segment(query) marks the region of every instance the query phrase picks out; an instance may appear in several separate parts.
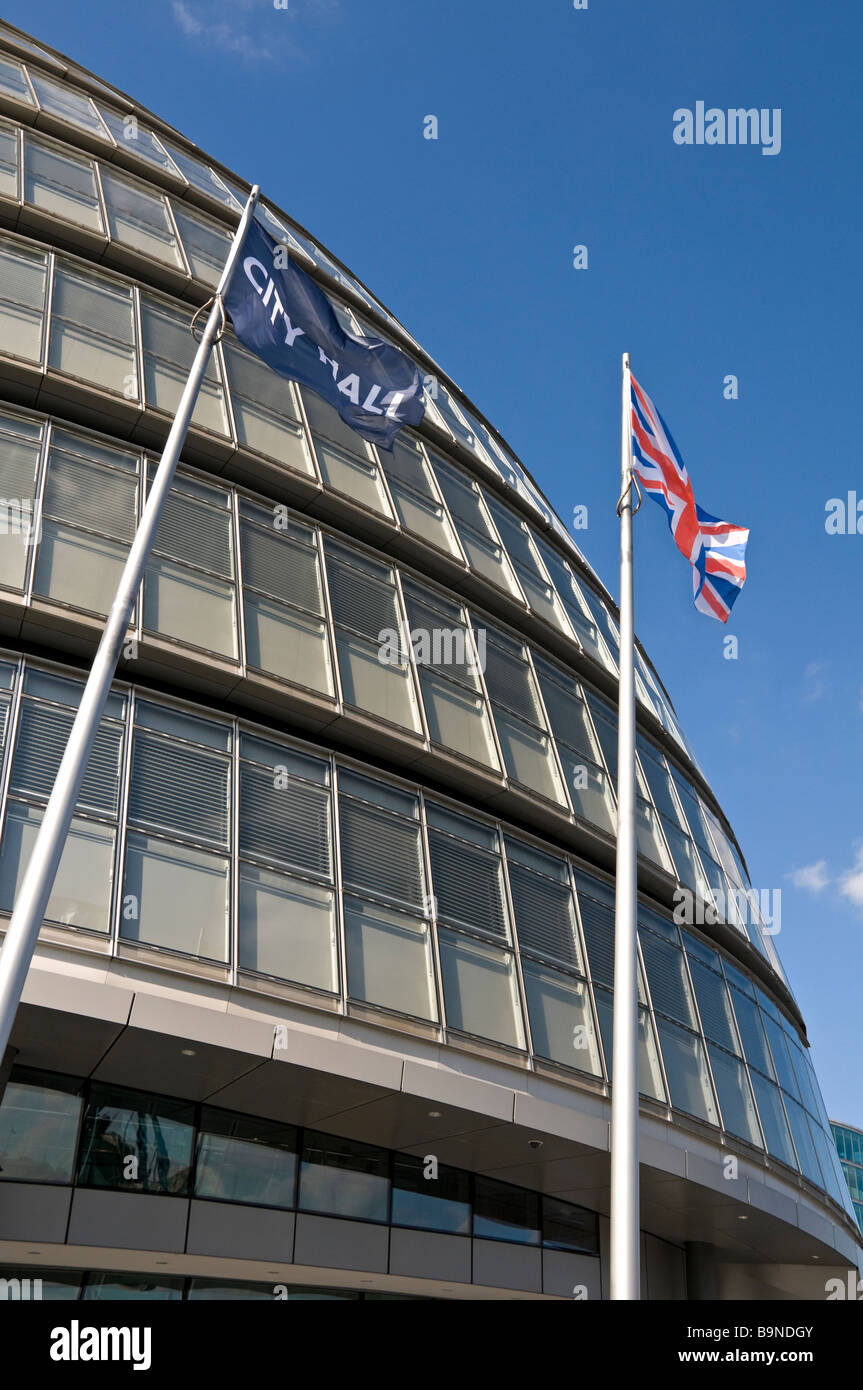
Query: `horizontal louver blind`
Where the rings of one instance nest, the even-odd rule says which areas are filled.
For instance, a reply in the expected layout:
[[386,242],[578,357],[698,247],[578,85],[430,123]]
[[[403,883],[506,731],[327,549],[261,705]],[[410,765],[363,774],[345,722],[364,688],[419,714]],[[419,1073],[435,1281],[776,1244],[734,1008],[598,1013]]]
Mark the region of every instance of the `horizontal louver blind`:
[[[0,485],[5,498],[18,498],[23,500],[34,497],[35,476],[39,458],[39,446],[26,441],[13,440],[4,435],[0,441]],[[0,262],[0,272],[2,272],[2,262]]]
[[159,526],[154,549],[176,560],[190,563],[229,579],[233,571],[230,538],[230,513],[221,512],[179,492],[172,491],[169,495]]
[[418,663],[445,678],[455,680],[474,689],[478,687],[477,665],[472,639],[464,624],[438,612],[417,599],[406,596],[406,611],[411,632],[422,634],[414,643]]
[[528,667],[523,661],[488,642],[486,653],[485,678],[490,697],[494,702],[499,703],[536,724],[540,723],[539,710]]
[[682,952],[676,948],[647,932],[639,932],[642,951],[652,1002],[656,1010],[692,1027],[696,1025]]
[[391,455],[382,451],[384,471],[388,479],[394,478],[407,485],[415,491],[430,500],[437,501],[428,480],[423,462],[415,451],[403,445],[396,438]]
[[317,613],[322,613],[321,586],[316,552],[280,534],[267,532],[244,524],[242,531],[242,549],[243,579],[245,583],[292,605]]
[[141,824],[224,845],[228,837],[228,803],[229,769],[228,760],[212,753],[159,738],[148,732],[139,730],[134,735],[129,810],[129,817]]
[[596,763],[598,755],[589,732],[585,708],[580,698],[573,693],[566,691],[554,682],[546,678],[541,678],[542,692],[551,726],[556,739],[566,744],[584,756],[592,763]]
[[579,892],[579,904],[591,975],[595,982],[613,989],[614,981],[614,914],[612,908]]
[[429,836],[433,889],[437,904],[437,915],[443,920],[475,929],[503,940],[509,940],[499,857],[431,829]]
[[[13,790],[48,797],[52,789],[71,730],[74,716],[72,712],[24,701],[11,776]],[[98,730],[77,805],[108,814],[116,814],[118,802],[121,730],[103,723]]]
[[244,853],[259,855],[269,860],[330,877],[332,873],[329,808],[329,790],[305,783],[288,776],[286,786],[275,786],[275,769],[243,764],[240,771],[240,850]]
[[704,1032],[707,1038],[725,1047],[736,1054],[739,1050],[732,1025],[730,1004],[724,980],[700,962],[690,957],[689,964]]
[[351,628],[375,642],[379,641],[379,633],[385,629],[399,628],[398,614],[394,590],[390,586],[332,558],[328,558],[327,569],[331,604],[335,623]]
[[103,467],[94,466],[61,454],[52,453],[46,485],[45,500],[46,514],[75,525],[102,532],[118,539],[130,540],[134,536],[136,477],[113,472]]
[[346,886],[381,894],[424,910],[424,880],[421,855],[419,826],[402,820],[382,810],[342,797],[340,805],[340,827],[343,879]]
[[549,880],[510,860],[509,869],[510,883],[520,946],[577,968],[581,965],[575,932],[575,919],[571,891],[564,885]]

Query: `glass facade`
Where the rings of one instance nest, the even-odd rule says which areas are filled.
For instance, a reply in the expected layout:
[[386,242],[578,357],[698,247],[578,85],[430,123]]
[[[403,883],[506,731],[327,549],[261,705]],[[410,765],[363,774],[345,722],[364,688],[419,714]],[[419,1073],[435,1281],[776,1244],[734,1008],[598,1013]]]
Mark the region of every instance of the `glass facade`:
[[863,1231],[863,1131],[831,1121],[830,1126],[840,1160],[841,1168],[850,1192],[854,1210],[858,1223]]
[[[261,203],[259,218],[328,292],[347,331],[380,335],[412,354],[426,380],[427,418],[383,452],[363,440],[316,394],[275,377],[226,330],[213,351],[48,905],[43,943],[184,978],[362,1018],[386,1029],[607,1097],[612,1065],[614,835],[616,831],[618,626],[615,605],[565,527],[502,439],[370,292],[275,205]],[[32,851],[100,628],[129,550],[194,352],[191,318],[215,288],[246,195],[243,185],[159,120],[0,28],[0,622],[0,915],[8,917]],[[637,650],[640,1090],[646,1107],[785,1169],[852,1211],[799,1017],[731,828],[689,749],[664,686],[642,650]],[[0,1116],[1,1180],[114,1187],[250,1204],[559,1250],[594,1251],[593,1214],[506,1183],[443,1166],[432,1193],[416,1157],[185,1101],[57,1077],[35,1081],[20,1074],[9,1084]],[[96,1271],[56,1278],[81,1298],[267,1296],[251,1283],[227,1296],[215,1280],[142,1282]],[[123,1171],[130,1150],[139,1154],[134,1180]]]

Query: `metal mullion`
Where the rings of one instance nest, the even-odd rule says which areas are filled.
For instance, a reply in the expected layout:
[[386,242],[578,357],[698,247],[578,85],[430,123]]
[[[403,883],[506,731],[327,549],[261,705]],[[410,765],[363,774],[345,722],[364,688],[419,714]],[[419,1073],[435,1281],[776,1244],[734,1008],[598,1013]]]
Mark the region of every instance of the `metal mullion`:
[[233,719],[231,723],[231,774],[228,780],[228,791],[230,799],[228,822],[229,826],[228,862],[229,881],[228,886],[228,920],[227,924],[228,948],[228,969],[231,986],[237,986],[239,982],[239,856],[240,830],[240,747],[239,720]]
[[314,478],[319,487],[323,491],[327,490],[327,486],[324,481],[317,456],[317,450],[306,410],[302,391],[295,384],[294,391],[300,423],[304,430],[305,440],[313,467]]
[[192,282],[196,282],[196,278],[193,274],[190,261],[173,211],[172,198],[167,190],[162,190],[161,195],[164,200],[167,211],[168,224],[174,235],[185,273]]
[[390,511],[390,518],[400,532],[404,530],[399,514],[389,487],[385,469],[381,462],[379,449],[370,441],[366,441],[372,451],[372,459],[376,467],[379,481],[382,484],[385,498]]
[[323,610],[323,617],[325,625],[336,700],[339,714],[343,712],[345,707],[339,664],[338,651],[336,641],[336,629],[330,602],[328,577],[323,537],[320,526],[314,525],[315,545],[318,561]]
[[575,867],[571,858],[567,856],[570,890],[574,899],[576,916],[576,931],[583,967],[583,976],[588,992],[588,997],[592,1023],[602,1071],[602,1078],[608,1086],[611,1081],[611,1070],[606,1057],[599,1020],[599,1016],[591,967],[583,925],[580,900],[575,873]]
[[[17,182],[16,199],[19,215],[24,203],[24,191],[25,187],[24,176],[24,151],[23,126],[17,125],[15,129],[16,157],[16,178]],[[18,220],[16,215],[16,229]]]
[[498,843],[497,858],[502,871],[504,894],[511,936],[511,948],[514,956],[519,1004],[522,1011],[525,1044],[531,1070],[535,1068],[535,1060],[529,1012],[524,982],[518,937],[516,917],[509,878],[509,869],[502,828],[499,822],[496,829]]
[[117,812],[117,846],[115,852],[116,879],[110,926],[111,954],[117,956],[122,931],[122,921],[121,914],[124,898],[123,892],[125,877],[126,843],[128,831],[128,811],[132,764],[132,748],[135,725],[135,716],[137,693],[135,686],[129,686],[127,701],[126,724]]
[[554,762],[565,797],[565,803],[571,817],[575,817],[576,813],[569,792],[561,760],[546,707],[540,683],[534,666],[532,649],[528,642],[524,642],[523,649],[527,658],[527,667],[533,681],[534,693],[538,703],[544,726],[538,726],[548,739]]
[[[494,748],[498,761],[498,771],[502,779],[508,783],[509,779],[506,763],[497,729],[493,705],[486,685],[484,671],[477,658],[476,668],[483,704],[483,711],[490,729]],[[474,654],[478,657],[479,651],[475,638],[474,611],[465,605],[462,609],[464,617],[466,631],[469,633]]]
[[427,914],[438,1010],[437,1026],[440,1030],[442,1043],[446,1046],[447,1040],[446,1011],[443,987],[443,978],[438,935],[437,898],[434,891],[424,790],[420,787],[418,791],[419,819],[424,871],[427,886],[431,891],[426,895],[428,910]]
[[227,362],[222,347],[221,342],[218,338],[213,347],[213,352],[211,360],[215,359],[217,376],[222,388],[228,420],[229,439],[235,451],[241,450],[233,406],[232,393],[227,368]]
[[22,595],[25,605],[29,606],[32,602],[37,552],[42,542],[42,530],[44,495],[47,475],[48,459],[53,428],[53,420],[46,418],[43,425],[38,458],[34,478],[34,496],[35,510],[39,520],[39,533],[36,542],[27,546],[27,551]]
[[239,506],[239,500],[236,490],[232,488],[227,492],[230,508],[230,533],[233,544],[234,578],[234,612],[236,625],[237,651],[241,679],[247,676],[244,594]]
[[99,159],[93,154],[92,159],[97,197],[101,214],[104,235],[109,245],[114,239],[111,232],[106,201],[102,184]]
[[20,724],[20,714],[23,698],[24,671],[27,664],[25,658],[18,656],[16,663],[17,667],[10,694],[6,744],[3,761],[2,780],[0,787],[0,803],[2,810],[0,817],[0,836],[5,833],[12,765]]
[[416,656],[411,638],[411,631],[401,584],[401,576],[398,567],[394,565],[390,568],[393,576],[393,586],[402,639],[407,635],[408,666],[412,673],[412,681],[420,719],[422,735],[426,748],[430,750],[432,746],[424,703]]
[[339,1013],[347,1015],[348,988],[345,927],[344,896],[341,856],[340,821],[340,805],[338,779],[338,764],[334,753],[330,753],[329,759],[331,786],[331,822],[333,865],[333,881],[335,896],[335,919],[338,974]]

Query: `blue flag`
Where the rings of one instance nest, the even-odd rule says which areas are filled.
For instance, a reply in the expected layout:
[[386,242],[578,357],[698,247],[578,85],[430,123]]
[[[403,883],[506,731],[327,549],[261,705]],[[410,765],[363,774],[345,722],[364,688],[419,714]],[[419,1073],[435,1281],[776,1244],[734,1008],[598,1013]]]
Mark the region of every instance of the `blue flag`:
[[254,219],[249,226],[234,274],[224,300],[238,339],[280,375],[305,385],[328,401],[345,421],[364,438],[390,451],[397,431],[405,425],[418,425],[424,416],[423,385],[419,369],[405,353],[375,337],[353,337],[342,328],[328,298],[312,278],[290,260],[286,248],[277,244]]

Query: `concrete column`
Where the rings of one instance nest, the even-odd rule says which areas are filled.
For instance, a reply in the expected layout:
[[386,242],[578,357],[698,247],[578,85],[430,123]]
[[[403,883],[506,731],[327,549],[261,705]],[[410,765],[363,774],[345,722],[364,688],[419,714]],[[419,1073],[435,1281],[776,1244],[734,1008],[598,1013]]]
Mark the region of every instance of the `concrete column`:
[[685,1252],[687,1299],[692,1301],[718,1300],[718,1272],[715,1246],[707,1242],[691,1241],[685,1244]]

